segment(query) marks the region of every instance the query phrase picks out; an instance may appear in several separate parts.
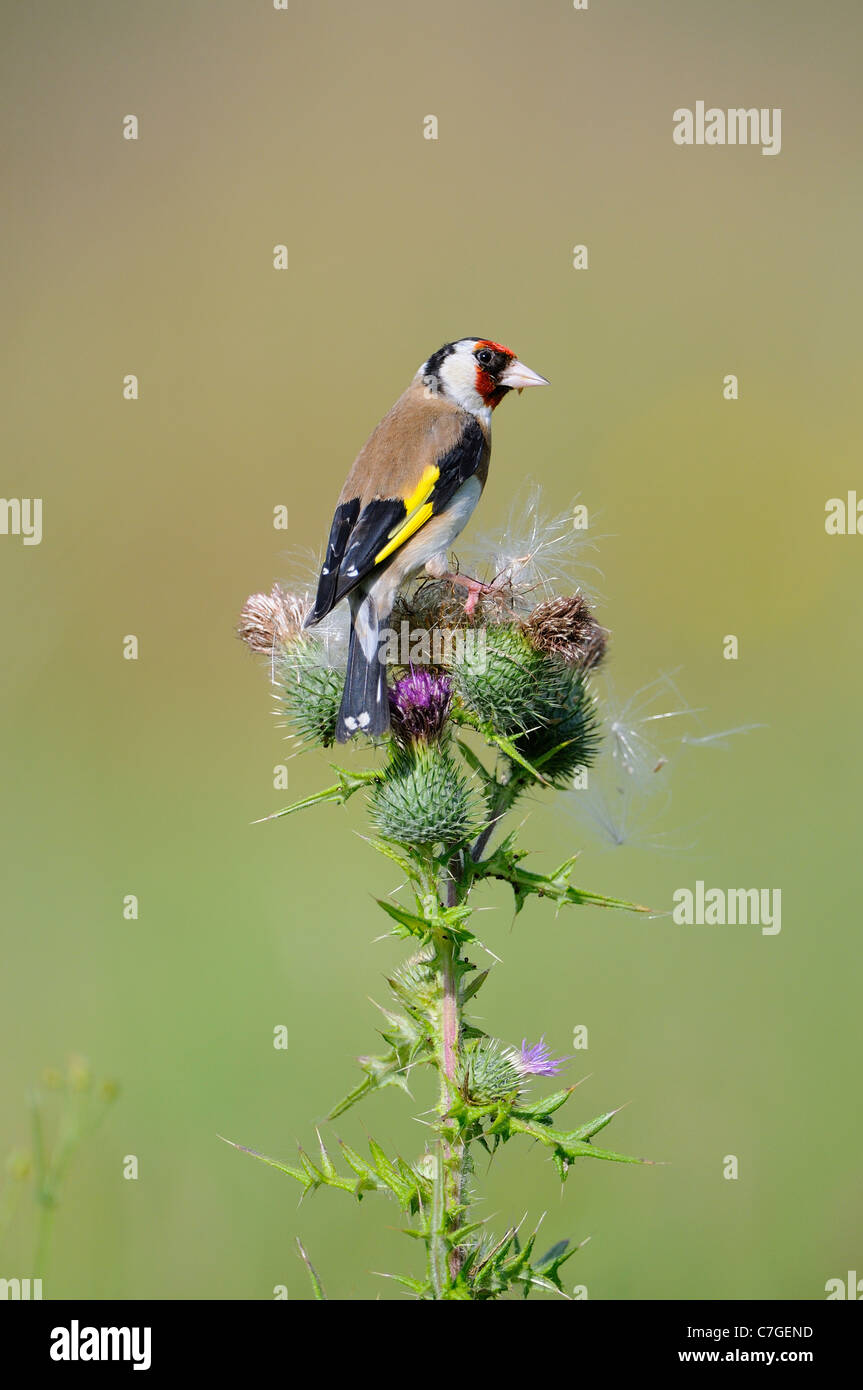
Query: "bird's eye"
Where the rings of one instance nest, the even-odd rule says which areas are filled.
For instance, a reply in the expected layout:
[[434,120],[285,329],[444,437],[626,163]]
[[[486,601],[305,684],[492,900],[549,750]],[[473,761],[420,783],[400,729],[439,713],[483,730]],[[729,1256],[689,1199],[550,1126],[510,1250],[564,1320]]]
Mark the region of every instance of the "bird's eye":
[[489,349],[481,349],[475,354],[480,365],[487,366],[491,363],[493,354]]

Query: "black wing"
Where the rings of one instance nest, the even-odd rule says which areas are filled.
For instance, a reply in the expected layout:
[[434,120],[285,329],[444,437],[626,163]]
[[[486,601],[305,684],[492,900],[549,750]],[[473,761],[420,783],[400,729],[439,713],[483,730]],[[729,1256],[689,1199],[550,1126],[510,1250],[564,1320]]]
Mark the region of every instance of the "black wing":
[[358,497],[348,502],[339,504],[334,515],[327,547],[326,556],[320,575],[314,608],[305,621],[306,628],[317,622],[331,610],[336,600],[336,593],[339,577],[339,569],[351,531],[359,514],[360,502]]
[[[332,524],[325,562],[321,572],[315,604],[304,625],[310,626],[319,621],[375,568],[381,551],[391,546],[401,525],[408,522],[408,511],[404,498],[372,498],[360,512],[360,498],[355,498],[338,506]],[[431,504],[431,516],[443,512],[458,490],[479,468],[486,449],[486,439],[478,422],[471,418],[457,444],[436,461],[437,477],[423,504]],[[393,553],[421,527],[412,530],[405,525],[406,534],[389,553]]]
[[487,447],[486,437],[477,421],[472,417],[457,445],[438,461],[439,476],[430,498],[433,505],[433,514],[438,515],[444,510],[460,487],[479,469]]

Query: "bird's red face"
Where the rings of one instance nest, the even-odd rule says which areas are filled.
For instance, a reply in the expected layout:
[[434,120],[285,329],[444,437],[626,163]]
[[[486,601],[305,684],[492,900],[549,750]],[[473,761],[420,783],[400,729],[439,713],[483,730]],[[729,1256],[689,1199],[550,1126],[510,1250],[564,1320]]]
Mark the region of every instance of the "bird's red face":
[[510,388],[501,384],[499,377],[512,362],[516,361],[516,355],[508,348],[500,344],[485,340],[478,340],[472,353],[476,362],[475,375],[475,386],[477,392],[487,406],[492,409],[501,401]]
[[524,387],[548,384],[547,380],[522,364],[511,349],[492,340],[464,338],[443,347],[420,368],[420,374],[429,382],[435,382],[445,395],[465,409],[479,416],[488,415],[510,390],[521,391]]

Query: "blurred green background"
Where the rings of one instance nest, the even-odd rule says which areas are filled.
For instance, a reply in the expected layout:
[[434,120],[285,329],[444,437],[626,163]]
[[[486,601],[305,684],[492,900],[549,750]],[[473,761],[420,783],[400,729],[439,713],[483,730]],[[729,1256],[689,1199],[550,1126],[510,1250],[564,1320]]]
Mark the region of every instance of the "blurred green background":
[[[286,1159],[356,1077],[354,1055],[373,1049],[384,972],[401,956],[372,901],[398,879],[361,839],[364,811],[357,802],[258,827],[249,822],[327,782],[325,755],[291,762],[289,795],[273,789],[273,767],[287,757],[265,676],[231,633],[245,594],[292,576],[290,550],[318,550],[350,459],[419,364],[442,341],[476,332],[510,343],[554,388],[507,402],[497,416],[493,471],[472,535],[502,527],[524,474],[540,479],[550,511],[581,497],[593,517],[602,618],[614,632],[610,676],[621,699],[670,670],[704,733],[756,722],[766,726],[719,747],[679,748],[634,840],[614,850],[564,799],[536,798],[522,838],[545,868],[580,847],[579,883],[668,910],[674,889],[695,883],[782,888],[783,932],[701,927],[529,903],[514,925],[507,896],[489,894],[481,933],[503,961],[481,997],[484,1025],[511,1043],[543,1034],[563,1054],[578,1023],[591,1031],[569,1074],[591,1074],[564,1112],[573,1122],[630,1101],[607,1134],[612,1147],[665,1161],[653,1169],[582,1163],[562,1191],[543,1155],[513,1143],[479,1179],[494,1225],[548,1210],[545,1234],[592,1240],[567,1268],[592,1298],[823,1298],[825,1281],[860,1267],[858,798],[862,539],[824,534],[824,502],[859,485],[860,10],[858,4],[673,0],[660,6],[479,1],[293,0],[285,14],[264,0],[47,3],[4,6],[3,100],[6,174],[4,495],[44,498],[43,544],[0,536],[4,632],[0,1150],[28,1146],[26,1091],[72,1051],[121,1082],[123,1095],[72,1171],[60,1208],[45,1297],[271,1298],[274,1284],[310,1296],[293,1240],[301,1235],[333,1298],[395,1297],[370,1271],[412,1268],[395,1205],[322,1192],[299,1209],[291,1180],[226,1148],[218,1133]],[[671,112],[699,101],[783,109],[782,150],[675,147]],[[419,1154],[424,1135],[404,1097],[385,1094],[340,1121],[340,1134]],[[4,1276],[30,1273],[34,1217],[22,1207],[0,1256]],[[572,270],[573,244],[589,245],[590,270]],[[140,400],[122,400],[124,374],[139,375]],[[740,400],[722,400],[724,374],[739,375]],[[288,535],[271,526],[276,504],[290,507]],[[140,660],[121,659],[126,633],[139,636]],[[139,141],[121,139],[127,113],[140,117]],[[123,1155],[139,1156],[139,1180],[122,1179]],[[725,633],[741,640],[737,662],[722,659]],[[272,246],[284,242],[291,268],[272,269]],[[289,1027],[288,1053],[273,1050],[274,1025]],[[140,896],[139,920],[122,918],[127,893]],[[425,115],[438,116],[439,140],[422,139]],[[734,1153],[741,1176],[723,1180],[723,1156]]]

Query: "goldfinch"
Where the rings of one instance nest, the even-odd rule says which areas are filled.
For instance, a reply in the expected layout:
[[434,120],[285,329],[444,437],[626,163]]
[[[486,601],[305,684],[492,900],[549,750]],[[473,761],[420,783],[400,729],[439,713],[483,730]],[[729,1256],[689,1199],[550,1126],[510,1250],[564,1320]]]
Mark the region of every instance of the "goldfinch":
[[549,384],[544,378],[522,364],[510,349],[484,338],[463,338],[440,347],[419,369],[407,389],[377,426],[353,463],[336,507],[314,605],[304,623],[307,628],[317,623],[347,596],[352,614],[345,684],[336,731],[337,741],[344,742],[357,733],[380,735],[390,726],[385,664],[381,657],[381,638],[400,586],[425,566],[433,574],[444,573],[446,552],[473,512],[487,479],[491,446],[491,415],[508,391]]

